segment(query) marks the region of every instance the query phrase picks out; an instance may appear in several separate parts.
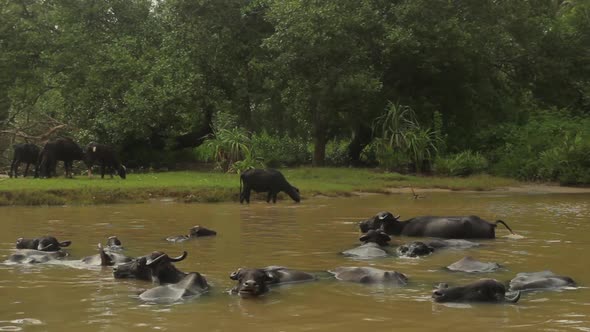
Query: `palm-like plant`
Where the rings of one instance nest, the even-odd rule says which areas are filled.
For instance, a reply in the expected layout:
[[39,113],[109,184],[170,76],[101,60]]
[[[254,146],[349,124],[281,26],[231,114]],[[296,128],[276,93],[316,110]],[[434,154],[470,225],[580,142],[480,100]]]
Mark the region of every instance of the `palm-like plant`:
[[216,130],[210,138],[206,140],[205,144],[213,151],[213,158],[223,170],[227,172],[235,162],[251,155],[250,146],[250,138],[247,132],[243,128],[236,127],[229,129],[224,128]]
[[[390,103],[385,114],[375,119],[372,127],[375,138],[375,143],[378,154],[382,155],[396,153],[402,155],[393,160],[401,160],[405,159],[414,164],[418,172],[422,172],[422,166],[425,160],[432,160],[437,151],[437,146],[440,140],[440,137],[435,130],[421,128],[417,120],[415,112],[408,106]],[[384,157],[383,160],[391,160],[391,158]]]

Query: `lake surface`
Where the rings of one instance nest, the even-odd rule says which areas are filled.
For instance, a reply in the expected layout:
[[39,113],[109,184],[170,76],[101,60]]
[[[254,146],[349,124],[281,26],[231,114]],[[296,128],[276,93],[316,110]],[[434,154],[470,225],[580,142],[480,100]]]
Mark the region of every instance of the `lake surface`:
[[[0,262],[10,254],[18,237],[35,237],[48,234],[74,242],[68,249],[72,260],[96,253],[96,244],[115,234],[122,240],[128,255],[138,256],[161,250],[177,257],[185,249],[189,257],[175,265],[185,272],[196,271],[202,273],[213,287],[210,293],[199,298],[175,304],[153,304],[140,302],[136,294],[153,286],[149,282],[113,279],[111,267],[82,269],[55,265],[0,265],[0,331],[16,330],[37,331],[131,331],[135,330],[202,331],[479,331],[590,331],[590,234],[590,194],[427,193],[425,199],[413,200],[411,195],[374,195],[346,198],[313,198],[297,204],[284,200],[275,205],[257,201],[248,206],[235,203],[211,204],[184,204],[160,202],[136,205],[1,208]],[[480,241],[482,246],[467,250],[444,250],[422,259],[383,258],[365,261],[354,260],[338,254],[342,251],[357,246],[359,234],[357,222],[383,210],[402,215],[402,219],[420,215],[478,215],[487,220],[504,219],[523,239],[509,238],[507,230],[499,225],[496,240]],[[430,298],[433,286],[443,281],[456,286],[487,276],[506,282],[519,272],[548,270],[573,277],[581,287],[573,290],[524,293],[517,305],[492,304],[450,305],[434,303]],[[320,281],[272,288],[266,296],[258,299],[244,299],[226,293],[235,284],[228,275],[240,267],[261,267],[278,265],[319,273]],[[367,286],[328,279],[322,272],[339,266],[369,266],[402,272],[410,278],[409,286],[401,288]],[[450,273],[442,268],[468,255],[482,261],[500,263],[505,269],[491,274]],[[200,225],[216,230],[219,236],[176,244],[165,242],[164,237],[186,233],[192,225]],[[393,238],[393,246],[416,239]]]

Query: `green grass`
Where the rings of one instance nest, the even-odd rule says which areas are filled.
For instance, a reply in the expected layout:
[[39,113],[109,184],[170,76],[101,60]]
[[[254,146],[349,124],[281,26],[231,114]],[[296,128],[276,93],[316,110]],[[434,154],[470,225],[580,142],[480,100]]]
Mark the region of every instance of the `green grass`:
[[[173,172],[138,174],[129,174],[126,180],[117,178],[111,179],[89,178],[85,176],[78,176],[73,179],[66,179],[62,177],[49,179],[0,179],[0,205],[48,205],[79,204],[95,204],[125,202],[144,202],[150,199],[169,197],[186,202],[208,202],[237,201],[239,197],[239,175],[214,172],[181,171]],[[430,177],[401,175],[396,173],[386,173],[368,169],[338,168],[294,168],[281,170],[289,181],[301,190],[303,198],[309,198],[315,195],[325,195],[330,196],[349,195],[354,192],[368,192],[385,193],[391,188],[399,187],[430,188],[441,188],[455,190],[487,190],[520,184],[514,180],[483,175],[462,178]]]

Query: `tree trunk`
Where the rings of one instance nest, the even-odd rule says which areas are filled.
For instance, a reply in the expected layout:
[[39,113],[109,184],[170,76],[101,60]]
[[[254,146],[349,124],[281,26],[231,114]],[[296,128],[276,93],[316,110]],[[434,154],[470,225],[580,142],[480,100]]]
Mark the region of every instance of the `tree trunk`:
[[327,141],[327,140],[324,134],[323,133],[321,134],[317,134],[314,138],[314,150],[312,164],[314,166],[323,166],[325,162],[325,152]]
[[361,165],[360,157],[361,153],[365,146],[371,142],[371,129],[361,125],[361,126],[357,127],[354,133],[354,136],[350,143],[348,147],[348,154],[351,165],[356,166]]

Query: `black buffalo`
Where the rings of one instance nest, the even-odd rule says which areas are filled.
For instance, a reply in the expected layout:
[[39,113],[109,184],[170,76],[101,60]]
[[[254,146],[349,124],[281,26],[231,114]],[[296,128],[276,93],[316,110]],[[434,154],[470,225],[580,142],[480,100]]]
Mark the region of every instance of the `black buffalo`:
[[196,225],[191,228],[188,235],[180,235],[167,237],[166,240],[170,242],[183,242],[192,239],[200,237],[214,236],[218,233],[217,232],[198,225]]
[[258,192],[268,192],[267,201],[268,203],[272,199],[276,204],[277,194],[282,191],[288,195],[296,202],[300,202],[300,194],[299,189],[291,185],[285,178],[281,172],[273,169],[252,169],[244,172],[240,175],[240,203],[244,203],[244,199],[248,204],[250,201],[250,194],[251,190]]
[[72,241],[65,241],[59,242],[55,237],[49,236],[44,236],[37,238],[29,239],[21,238],[17,239],[16,244],[16,249],[32,249],[40,251],[59,251],[62,247],[66,247],[70,245]]
[[107,169],[112,179],[114,171],[124,180],[126,177],[126,167],[122,165],[114,149],[110,146],[102,144],[91,143],[86,148],[84,161],[88,169],[88,175],[92,176],[92,166],[96,164],[100,165],[101,174],[101,178],[103,178]]
[[498,224],[502,224],[513,234],[511,229],[503,220],[497,220],[494,224],[486,221],[477,216],[451,216],[447,217],[429,216],[423,216],[417,217],[404,221],[400,221],[398,215],[397,217],[388,212],[380,212],[375,216],[359,224],[361,231],[366,232],[371,229],[381,229],[391,235],[399,235],[419,237],[434,237],[452,239],[481,238],[490,239],[495,238],[495,229]]
[[176,283],[183,279],[187,274],[177,269],[172,263],[184,260],[187,256],[187,252],[185,250],[182,255],[177,257],[170,257],[162,252],[156,251],[148,255],[137,258],[128,263],[118,265],[113,268],[113,274],[115,278],[133,278],[142,280],[153,281],[160,284],[169,283]]
[[230,279],[238,281],[237,282],[236,286],[232,288],[231,292],[244,297],[256,297],[268,292],[270,285],[276,285],[288,283],[294,283],[315,280],[314,276],[308,273],[277,266],[270,266],[262,269],[241,268],[231,274]]
[[65,177],[71,177],[72,175],[73,160],[84,160],[84,153],[81,147],[70,138],[59,138],[57,139],[46,143],[40,153],[40,159],[37,172],[36,173],[42,177],[51,178],[56,172],[57,161],[64,161]]
[[432,298],[437,302],[503,302],[516,303],[520,297],[520,291],[510,295],[506,293],[505,285],[493,279],[482,279],[464,286],[450,287],[446,284],[440,284],[437,289],[433,291]]
[[23,143],[21,144],[16,144],[13,146],[14,152],[13,160],[11,164],[10,172],[9,176],[17,178],[18,174],[18,170],[20,163],[26,163],[24,178],[28,175],[29,168],[31,163],[36,171],[40,149],[37,145],[29,143]]

